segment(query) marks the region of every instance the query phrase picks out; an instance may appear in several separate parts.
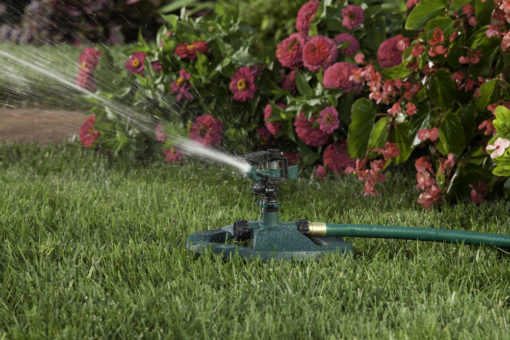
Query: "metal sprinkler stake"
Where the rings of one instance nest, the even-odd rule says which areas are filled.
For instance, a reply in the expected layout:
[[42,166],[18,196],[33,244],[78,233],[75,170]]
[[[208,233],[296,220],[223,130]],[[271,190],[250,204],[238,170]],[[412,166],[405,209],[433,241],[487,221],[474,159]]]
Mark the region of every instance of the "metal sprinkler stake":
[[241,220],[220,229],[203,231],[189,236],[186,247],[199,255],[209,250],[222,256],[227,259],[237,254],[246,259],[260,258],[263,262],[272,259],[294,259],[317,258],[327,253],[344,253],[353,251],[351,243],[343,241],[342,236],[432,241],[487,245],[510,248],[510,235],[501,235],[446,229],[350,224],[333,224],[300,220],[293,222],[279,222],[279,204],[277,200],[277,185],[288,179],[296,179],[298,175],[298,166],[288,166],[287,160],[279,150],[272,149],[243,156],[252,166],[247,176],[256,182],[253,186],[253,192],[259,197],[258,204],[262,210],[262,221]]

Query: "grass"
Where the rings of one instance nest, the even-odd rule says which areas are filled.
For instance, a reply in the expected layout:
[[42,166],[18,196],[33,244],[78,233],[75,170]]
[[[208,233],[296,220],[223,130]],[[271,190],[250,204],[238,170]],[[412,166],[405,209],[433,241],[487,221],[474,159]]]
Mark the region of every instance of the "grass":
[[[226,262],[213,255],[196,257],[184,248],[189,233],[224,226],[237,219],[256,219],[257,215],[248,180],[212,165],[192,164],[170,168],[166,163],[139,164],[117,161],[112,162],[77,145],[37,147],[5,144],[0,147],[0,338],[136,338],[231,338],[254,339],[309,338],[411,338],[508,339],[510,323],[510,257],[508,252],[488,247],[392,240],[352,239],[356,253],[345,256],[329,256],[316,261],[294,262],[244,262],[238,257]],[[411,176],[396,172],[383,184],[379,198],[362,198],[360,184],[350,177],[322,183],[302,179],[284,184],[281,191],[283,221],[293,221],[300,218],[324,221],[457,228],[483,232],[510,233],[507,219],[510,203],[496,200],[479,206],[464,204],[427,211],[418,206]]]

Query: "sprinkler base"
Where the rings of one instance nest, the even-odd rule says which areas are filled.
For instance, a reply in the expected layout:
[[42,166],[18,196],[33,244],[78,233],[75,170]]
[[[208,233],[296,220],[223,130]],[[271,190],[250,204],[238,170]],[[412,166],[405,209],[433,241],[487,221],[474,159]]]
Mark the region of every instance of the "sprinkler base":
[[[257,221],[239,221],[234,224],[215,230],[209,230],[189,235],[186,245],[187,249],[198,254],[203,254],[209,251],[220,255],[227,260],[236,254],[247,259],[254,259],[258,258],[263,261],[267,261],[271,259],[282,260],[300,260],[310,258],[318,258],[328,253],[334,253],[339,254],[353,251],[351,243],[345,241],[340,237],[308,237],[299,231],[297,222],[281,223],[275,226],[264,226],[263,222]],[[243,226],[242,234],[247,235],[243,240],[235,239],[240,235],[239,231],[235,232],[235,225],[241,222]]]

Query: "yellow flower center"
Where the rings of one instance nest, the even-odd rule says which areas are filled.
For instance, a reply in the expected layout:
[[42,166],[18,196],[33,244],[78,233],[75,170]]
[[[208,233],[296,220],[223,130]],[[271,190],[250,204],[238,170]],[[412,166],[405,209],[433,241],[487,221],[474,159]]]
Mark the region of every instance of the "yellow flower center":
[[175,153],[175,151],[173,147],[170,148],[170,152],[171,154]]
[[97,133],[97,131],[94,127],[90,127],[88,131],[88,134],[92,135]]
[[183,82],[184,84],[184,79],[181,77],[179,77],[176,82],[179,87],[182,86]]
[[81,68],[84,69],[85,69],[87,65],[86,61],[83,61],[81,64]]
[[202,138],[203,137],[206,135],[207,131],[207,127],[203,125],[201,126],[200,126],[199,130],[199,134]]
[[244,79],[239,79],[237,83],[237,89],[241,91],[246,89],[246,84]]
[[135,68],[140,66],[140,61],[136,58],[132,60],[132,66],[135,67]]

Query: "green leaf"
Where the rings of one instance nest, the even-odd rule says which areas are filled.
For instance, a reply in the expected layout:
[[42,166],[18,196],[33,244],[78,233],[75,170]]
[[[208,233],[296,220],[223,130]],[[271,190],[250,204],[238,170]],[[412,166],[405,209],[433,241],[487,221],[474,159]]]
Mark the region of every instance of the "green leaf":
[[402,122],[404,123],[397,124],[393,130],[391,136],[391,142],[397,143],[399,150],[399,154],[395,160],[395,164],[400,164],[404,162],[408,159],[411,154],[413,150],[412,143],[412,139],[410,135],[410,122]]
[[433,39],[433,36],[435,28],[440,28],[443,32],[445,37],[449,37],[453,32],[454,31],[454,27],[453,20],[447,17],[443,17],[439,18],[436,18],[431,20],[427,23],[425,32],[427,33],[427,40],[429,40]]
[[475,3],[475,14],[478,25],[482,26],[490,23],[491,17],[492,12],[494,7],[494,1],[487,0],[483,2],[481,1],[483,0],[476,0]]
[[510,112],[506,107],[502,106],[498,106],[495,111],[495,114],[496,118],[493,122],[494,127],[495,127],[497,132],[500,137],[508,139],[510,138]]
[[383,148],[388,138],[389,134],[389,118],[385,117],[378,120],[374,126],[371,132],[368,145],[368,149]]
[[307,97],[311,97],[313,94],[312,88],[310,87],[308,83],[304,77],[300,72],[296,70],[295,72],[296,84],[298,90],[301,95]]
[[462,7],[466,4],[470,2],[470,0],[454,0],[451,2],[450,9],[451,10],[457,11],[461,10],[461,6]]
[[466,145],[466,140],[463,126],[461,121],[458,115],[451,112],[447,112],[444,116],[442,121],[439,127],[439,138],[440,142],[437,144],[437,149],[444,155],[452,153],[456,156],[460,155],[464,149]]
[[418,113],[410,118],[410,135],[413,139],[412,147],[418,146],[422,142],[417,136],[419,130],[424,129],[429,129],[432,127],[431,120],[431,113],[427,110],[428,111],[423,110],[423,111],[418,110]]
[[481,85],[478,98],[476,100],[476,108],[482,112],[486,112],[488,105],[496,102],[499,98],[497,89],[498,81],[497,79],[493,79]]
[[301,160],[304,165],[310,165],[314,163],[318,160],[320,159],[320,154],[316,151],[311,148],[303,146],[302,145],[299,149],[300,157],[301,155]]
[[459,117],[462,123],[464,130],[466,143],[468,144],[477,134],[477,127],[476,120],[478,113],[472,101],[460,110],[459,111]]
[[375,110],[371,101],[365,98],[356,100],[352,107],[351,122],[348,129],[348,139],[347,146],[348,152],[352,158],[361,158],[365,156],[371,132],[374,124],[375,114]]
[[446,7],[446,0],[423,0],[422,2],[418,3],[408,16],[405,26],[406,29],[411,30],[416,30],[423,29],[428,21],[436,16],[441,11]]
[[494,66],[493,63],[496,57],[497,57],[501,54],[499,46],[500,40],[496,38],[488,38],[485,33],[485,29],[481,29],[480,33],[476,34],[476,38],[471,46],[471,47],[479,50],[483,53],[480,59],[479,63],[470,65],[468,70],[472,73],[472,77],[480,76],[483,77],[489,77],[493,71]]
[[403,62],[399,64],[399,65],[387,68],[382,70],[382,74],[384,78],[389,79],[396,79],[403,78],[407,76],[413,72],[413,70],[412,70],[407,67],[408,63],[409,62]]
[[434,104],[446,110],[452,107],[455,103],[457,96],[457,88],[455,82],[452,80],[450,72],[443,69],[439,69],[431,79],[428,91],[429,98],[431,99]]
[[504,184],[503,188],[504,194],[506,199],[510,199],[510,178],[507,178]]

